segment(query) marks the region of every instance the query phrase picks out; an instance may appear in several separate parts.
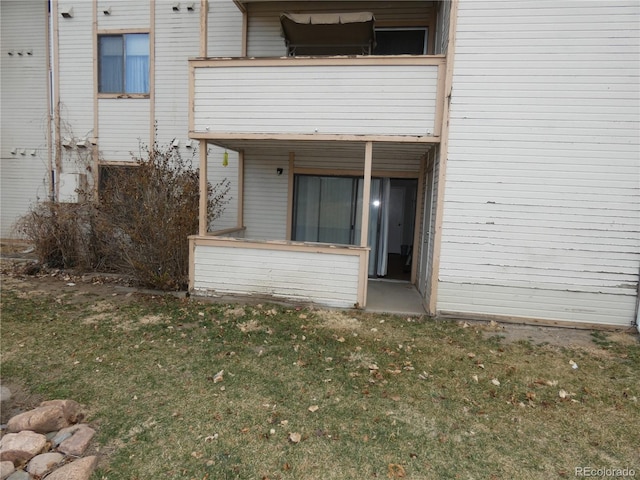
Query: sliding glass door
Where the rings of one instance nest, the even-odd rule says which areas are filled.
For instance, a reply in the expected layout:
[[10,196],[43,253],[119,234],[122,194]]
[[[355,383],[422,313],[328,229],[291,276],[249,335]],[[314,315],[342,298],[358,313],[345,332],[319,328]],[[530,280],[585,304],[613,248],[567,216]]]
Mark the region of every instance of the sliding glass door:
[[[360,243],[362,211],[363,178],[304,175],[296,175],[294,185],[294,205],[292,234],[293,240],[300,241],[355,245]],[[371,248],[369,263],[369,276],[386,275],[386,242],[388,218],[387,202],[384,198],[385,189],[383,179],[375,178],[371,180],[371,194],[368,244]]]

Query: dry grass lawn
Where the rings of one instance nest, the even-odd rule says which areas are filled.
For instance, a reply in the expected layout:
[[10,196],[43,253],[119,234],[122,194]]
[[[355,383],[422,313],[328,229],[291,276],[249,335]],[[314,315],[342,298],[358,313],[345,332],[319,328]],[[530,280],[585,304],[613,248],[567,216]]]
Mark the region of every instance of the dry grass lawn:
[[529,479],[574,478],[575,467],[634,468],[640,476],[640,346],[634,336],[594,332],[590,346],[572,346],[568,330],[566,347],[528,340],[512,342],[486,326],[412,318],[265,305],[219,305],[171,297],[131,294],[86,282],[70,287],[65,279],[4,277],[2,292],[2,382],[21,387],[31,400],[67,397],[81,402],[87,409],[89,422],[98,430],[94,448],[102,459],[93,479],[356,479],[379,478],[434,479]]

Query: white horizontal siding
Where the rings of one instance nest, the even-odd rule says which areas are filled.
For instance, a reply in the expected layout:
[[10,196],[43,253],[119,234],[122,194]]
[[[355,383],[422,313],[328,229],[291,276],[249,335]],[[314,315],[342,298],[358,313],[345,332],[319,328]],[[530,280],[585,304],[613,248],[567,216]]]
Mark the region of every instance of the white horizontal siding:
[[[629,312],[635,310],[635,297],[603,293],[592,293],[573,290],[539,289],[530,285],[516,286],[508,286],[503,283],[496,285],[488,285],[470,282],[465,284],[444,281],[439,283],[438,292],[438,310],[444,312],[470,315],[481,314],[520,318],[524,320],[536,319],[552,321],[599,324],[613,326],[622,326],[629,325]],[[523,304],[528,307],[523,310]]]
[[437,87],[437,66],[301,66],[233,67],[195,68],[195,104],[194,108],[195,130],[232,133],[291,133],[410,135],[422,136],[433,133],[435,117],[435,103]]
[[[320,149],[314,152],[295,152],[295,167],[307,169],[328,169],[332,171],[341,170],[359,171],[363,176],[364,168],[364,151],[355,153],[352,151],[354,150],[342,152],[338,149],[333,148],[324,150]],[[407,172],[419,172],[420,166],[420,157],[415,155],[411,156],[395,155],[377,151],[375,143],[373,150],[372,169],[376,171],[388,172],[388,176],[393,176],[393,173],[398,171]]]
[[338,255],[323,253],[250,248],[196,246],[194,255],[195,269],[194,291],[199,294],[234,294],[266,296],[283,299],[316,303],[333,307],[352,308],[358,301],[358,280],[360,256]]
[[62,136],[81,138],[92,135],[94,124],[93,112],[94,96],[93,54],[95,40],[92,29],[93,9],[92,2],[77,2],[65,0],[59,2],[58,11],[73,8],[73,18],[62,18],[60,14],[54,20],[58,25],[59,76],[58,81],[60,96],[60,111]]
[[188,138],[188,111],[189,107],[188,86],[189,77],[188,66],[188,58],[198,56],[199,52],[200,26],[200,2],[196,2],[194,12],[189,12],[183,2],[179,12],[173,12],[170,2],[156,4],[155,15],[155,69],[154,73],[155,89],[154,101],[157,139],[162,145],[178,138],[183,147]]
[[[97,21],[98,29],[103,30],[126,29],[133,29],[135,28],[148,29],[150,24],[150,10],[151,2],[144,0],[97,0]],[[172,6],[173,2],[164,0],[156,1],[156,9],[160,11],[165,10],[172,11]],[[104,11],[110,8],[110,15],[104,15]],[[89,4],[92,2],[84,2]]]
[[[14,237],[16,233],[12,229],[15,220],[26,213],[30,205],[38,201],[47,199],[49,187],[48,158],[47,149],[49,104],[47,98],[47,50],[46,37],[47,11],[45,2],[0,1],[0,69],[1,99],[0,182],[0,238]],[[13,149],[17,150],[15,154],[10,153]],[[15,55],[8,55],[9,50]],[[35,155],[30,154],[35,150]]]
[[[241,56],[242,42],[242,14],[236,5],[230,0],[210,0],[209,5],[208,28],[208,51],[207,53],[209,57],[237,57]],[[196,10],[199,10],[199,3],[196,2]]]
[[247,52],[249,57],[274,57],[285,56],[287,52],[284,39],[281,35],[281,28],[279,20],[279,14],[286,10],[267,10],[263,7],[259,5],[249,5]]
[[99,99],[99,150],[104,161],[128,161],[135,157],[140,157],[142,153],[141,147],[150,147],[150,129],[149,125],[150,113],[150,106],[149,99]]
[[[288,181],[288,155],[265,155],[252,151],[245,154],[244,193],[244,214],[245,238],[249,239],[272,240],[285,240],[287,227]],[[280,175],[277,174],[277,168],[282,168],[284,172]]]
[[[208,148],[208,156],[207,175],[209,183],[214,186],[225,179],[229,181],[230,190],[226,198],[228,202],[222,207],[224,208],[222,216],[214,221],[209,227],[209,231],[221,230],[230,228],[234,228],[238,226],[238,198],[239,194],[238,183],[238,174],[239,168],[238,153],[231,151],[228,152],[228,165],[223,167],[223,160],[224,150],[219,147],[210,145]],[[198,161],[196,157],[194,165],[198,165]]]
[[640,73],[640,4],[632,1],[599,2],[579,1],[500,1],[475,2],[463,0],[459,6],[449,144],[437,310],[624,325],[633,323],[640,264],[640,149],[637,132],[640,125],[639,77]]

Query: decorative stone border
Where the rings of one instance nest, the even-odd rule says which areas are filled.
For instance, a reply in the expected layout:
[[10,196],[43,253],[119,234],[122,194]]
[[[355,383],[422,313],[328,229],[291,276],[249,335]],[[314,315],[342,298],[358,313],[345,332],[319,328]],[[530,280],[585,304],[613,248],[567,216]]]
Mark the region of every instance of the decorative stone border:
[[96,467],[97,456],[82,457],[96,432],[88,425],[81,422],[84,416],[78,403],[68,399],[42,402],[39,407],[12,417],[7,424],[2,426],[3,435],[0,439],[0,480],[88,480]]

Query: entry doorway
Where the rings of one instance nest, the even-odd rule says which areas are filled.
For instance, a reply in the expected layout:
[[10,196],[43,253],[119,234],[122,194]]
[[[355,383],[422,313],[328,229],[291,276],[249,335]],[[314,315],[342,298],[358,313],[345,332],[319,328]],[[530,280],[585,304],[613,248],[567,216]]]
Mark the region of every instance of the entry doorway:
[[[417,190],[417,179],[399,179],[387,178],[389,191],[388,196],[388,209],[386,249],[378,248],[376,252],[378,266],[381,264],[379,256],[386,255],[386,269],[377,269],[375,277],[384,278],[393,280],[410,281],[413,256],[413,245]],[[380,227],[378,234],[383,235],[385,230]],[[383,244],[384,240],[380,238],[379,243]],[[379,222],[382,227],[384,222]]]

